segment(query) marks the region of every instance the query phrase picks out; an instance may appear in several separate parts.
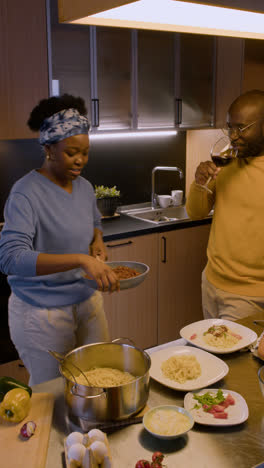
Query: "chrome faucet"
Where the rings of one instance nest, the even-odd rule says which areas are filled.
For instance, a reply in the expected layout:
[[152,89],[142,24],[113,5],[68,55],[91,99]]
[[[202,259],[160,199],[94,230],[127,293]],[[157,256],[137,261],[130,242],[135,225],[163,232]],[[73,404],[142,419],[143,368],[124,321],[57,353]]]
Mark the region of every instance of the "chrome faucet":
[[183,179],[183,172],[180,168],[171,166],[157,166],[153,168],[152,173],[152,182],[151,201],[151,206],[153,210],[156,207],[157,203],[155,191],[155,173],[158,171],[175,171],[179,173],[180,179]]

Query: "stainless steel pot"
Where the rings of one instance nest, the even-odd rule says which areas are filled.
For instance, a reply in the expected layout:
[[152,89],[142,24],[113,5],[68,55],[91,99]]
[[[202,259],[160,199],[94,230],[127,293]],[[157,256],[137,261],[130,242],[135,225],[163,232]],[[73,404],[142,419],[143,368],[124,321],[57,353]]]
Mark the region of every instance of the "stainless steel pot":
[[[145,352],[129,344],[109,342],[111,343],[98,343],[87,345],[74,349],[65,356],[64,365],[60,365],[60,371],[65,380],[65,398],[68,416],[70,420],[79,426],[85,429],[85,421],[94,422],[101,422],[122,420],[140,411],[145,405],[148,399],[149,391],[149,370],[151,363],[149,355]],[[77,384],[73,376],[68,373],[66,369],[71,367],[71,363],[76,366],[85,371],[92,367],[109,367],[114,368],[131,373],[137,378],[132,382],[115,387],[100,388]]]

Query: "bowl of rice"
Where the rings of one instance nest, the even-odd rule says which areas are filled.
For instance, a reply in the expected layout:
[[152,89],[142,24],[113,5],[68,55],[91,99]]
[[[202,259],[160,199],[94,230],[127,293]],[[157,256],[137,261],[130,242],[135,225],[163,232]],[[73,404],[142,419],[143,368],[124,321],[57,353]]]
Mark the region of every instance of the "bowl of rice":
[[174,439],[180,437],[184,435],[190,430],[191,430],[194,424],[194,420],[190,412],[181,407],[173,405],[161,405],[163,406],[158,406],[151,409],[144,415],[143,420],[143,424],[145,429],[152,435],[158,438],[166,440]]
[[126,261],[111,261],[106,263],[109,267],[113,269],[120,281],[120,290],[126,289],[133,288],[137,286],[143,282],[146,278],[148,274],[149,270],[149,266],[143,263],[138,262]]

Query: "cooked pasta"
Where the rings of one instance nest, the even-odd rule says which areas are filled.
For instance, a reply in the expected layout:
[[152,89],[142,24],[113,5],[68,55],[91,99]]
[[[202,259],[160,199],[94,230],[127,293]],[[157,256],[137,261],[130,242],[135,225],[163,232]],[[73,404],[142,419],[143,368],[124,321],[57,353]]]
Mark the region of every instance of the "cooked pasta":
[[[114,368],[102,367],[95,367],[83,372],[87,377],[90,386],[95,387],[113,387],[121,385],[132,382],[136,378],[131,374]],[[88,385],[86,380],[84,376],[81,374],[75,378],[78,384],[84,385]]]
[[203,335],[203,339],[209,346],[221,348],[231,348],[237,344],[242,337],[239,335],[231,331],[227,326],[223,325],[214,325],[207,330]]
[[199,363],[194,355],[176,355],[172,356],[162,363],[161,368],[164,375],[171,380],[181,383],[187,382],[185,381],[190,380],[195,379],[201,375],[201,367]]

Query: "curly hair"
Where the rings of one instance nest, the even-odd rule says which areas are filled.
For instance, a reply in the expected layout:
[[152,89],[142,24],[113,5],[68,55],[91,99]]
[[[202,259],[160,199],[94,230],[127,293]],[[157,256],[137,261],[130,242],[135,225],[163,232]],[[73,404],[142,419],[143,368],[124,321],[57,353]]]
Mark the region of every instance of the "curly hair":
[[27,124],[32,131],[38,131],[42,125],[44,120],[49,117],[62,110],[72,108],[77,110],[82,115],[87,115],[87,111],[84,100],[80,97],[76,97],[68,94],[64,94],[61,96],[56,96],[41,100],[38,105],[34,107],[30,114]]

